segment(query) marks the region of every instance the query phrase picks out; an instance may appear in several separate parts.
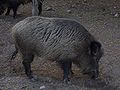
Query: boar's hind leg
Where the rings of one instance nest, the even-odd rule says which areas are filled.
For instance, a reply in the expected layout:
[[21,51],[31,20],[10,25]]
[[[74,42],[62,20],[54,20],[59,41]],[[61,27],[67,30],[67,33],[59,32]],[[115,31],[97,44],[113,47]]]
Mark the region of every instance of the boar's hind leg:
[[8,7],[7,10],[6,14],[4,15],[9,15],[11,8],[12,7]]
[[34,78],[32,74],[31,68],[31,64],[34,58],[34,55],[32,54],[27,54],[23,55],[23,65],[25,69],[25,72],[29,79],[33,79]]
[[17,14],[17,12],[18,6],[17,6],[13,8],[13,14],[14,12],[13,17],[14,18],[15,18]]
[[72,68],[71,70],[72,66],[72,62],[70,61],[64,60],[58,63],[60,64],[60,65],[63,70],[63,75],[64,73],[63,78],[64,82],[67,83],[68,83],[69,79],[69,74],[72,73]]
[[39,3],[38,9],[39,11],[39,16],[41,14],[42,10],[42,3]]

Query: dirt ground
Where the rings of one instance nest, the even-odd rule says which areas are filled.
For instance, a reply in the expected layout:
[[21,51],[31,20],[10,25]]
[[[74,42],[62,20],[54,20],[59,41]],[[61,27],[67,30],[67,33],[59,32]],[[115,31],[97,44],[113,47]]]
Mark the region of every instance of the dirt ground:
[[35,57],[35,59],[33,63],[32,64],[32,69],[34,73],[38,77],[38,81],[34,82],[29,81],[26,76],[21,62],[22,62],[21,56],[18,54],[16,58],[14,60],[10,61],[11,53],[15,50],[13,40],[12,42],[11,33],[11,29],[9,29],[19,21],[29,16],[31,16],[31,4],[28,4],[23,6],[21,5],[18,11],[18,15],[16,19],[13,19],[12,14],[12,12],[10,16],[6,16],[2,15],[0,17],[0,90],[120,90],[120,60],[119,62],[120,54],[120,1],[118,0],[46,0],[43,4],[43,11],[41,16],[50,17],[63,17],[76,19],[78,21],[93,35],[101,42],[104,48],[104,55],[101,59],[99,65],[100,63],[100,79],[96,80],[92,80],[87,76],[82,75],[79,69],[74,65],[73,66],[73,72],[75,73],[72,79],[70,84],[67,84],[63,83],[62,78],[62,70],[53,62],[48,62],[42,61],[39,57]]

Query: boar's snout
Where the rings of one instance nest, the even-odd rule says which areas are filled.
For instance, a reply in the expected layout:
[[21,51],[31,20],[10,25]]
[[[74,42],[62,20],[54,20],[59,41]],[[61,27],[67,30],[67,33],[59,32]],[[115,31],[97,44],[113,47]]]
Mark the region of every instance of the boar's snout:
[[99,70],[95,69],[97,70],[88,71],[84,71],[83,74],[88,74],[89,75],[91,79],[97,79],[99,75]]
[[99,75],[99,71],[97,70],[95,70],[91,72],[90,71],[89,75],[91,78],[92,79],[97,79]]

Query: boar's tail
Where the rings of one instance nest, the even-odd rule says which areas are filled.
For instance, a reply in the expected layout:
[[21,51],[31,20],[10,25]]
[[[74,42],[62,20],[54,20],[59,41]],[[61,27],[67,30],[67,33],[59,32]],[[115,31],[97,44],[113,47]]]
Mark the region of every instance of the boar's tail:
[[11,58],[9,59],[11,60],[15,59],[16,55],[17,55],[18,51],[17,47],[15,47],[16,49],[12,54]]
[[10,58],[9,63],[10,68],[14,68],[12,65],[12,60],[15,59],[16,56],[18,52],[18,50],[15,46],[15,50],[12,54]]

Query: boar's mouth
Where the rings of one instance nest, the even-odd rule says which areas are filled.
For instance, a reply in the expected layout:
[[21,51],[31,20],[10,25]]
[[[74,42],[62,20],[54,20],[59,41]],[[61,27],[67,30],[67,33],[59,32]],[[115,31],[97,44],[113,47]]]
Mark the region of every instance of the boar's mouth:
[[84,69],[82,73],[85,75],[85,74],[89,75],[91,79],[97,79],[99,74],[98,70],[90,71],[86,71]]

